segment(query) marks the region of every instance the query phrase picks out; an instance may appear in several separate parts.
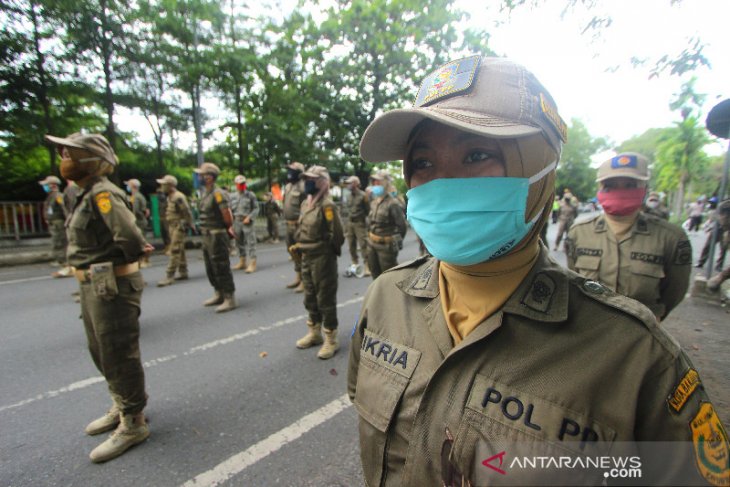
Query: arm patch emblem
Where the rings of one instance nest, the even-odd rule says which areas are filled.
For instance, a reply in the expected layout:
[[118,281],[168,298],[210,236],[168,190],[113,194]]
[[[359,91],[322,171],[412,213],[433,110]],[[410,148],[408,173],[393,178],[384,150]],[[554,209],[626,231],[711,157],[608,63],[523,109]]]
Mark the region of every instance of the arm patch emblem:
[[692,260],[692,249],[689,240],[685,240],[678,242],[675,257],[675,265],[687,265],[691,264]]
[[99,210],[103,214],[107,214],[112,210],[112,205],[110,197],[110,193],[105,191],[100,193],[95,196],[95,201]]
[[669,405],[675,412],[679,413],[686,403],[689,398],[700,385],[701,387],[701,381],[698,372],[690,367],[672,393],[668,396],[667,401]]
[[730,451],[727,434],[711,403],[701,401],[699,410],[689,424],[691,430],[697,468],[702,476],[712,485],[727,485],[730,481]]
[[221,203],[223,199],[222,195],[221,193],[216,191],[214,194],[215,201],[218,203]]
[[325,219],[329,222],[333,221],[334,217],[334,212],[332,207],[325,207],[324,209],[324,213]]
[[56,197],[56,203],[60,205],[63,204],[63,200],[61,196],[60,195]]

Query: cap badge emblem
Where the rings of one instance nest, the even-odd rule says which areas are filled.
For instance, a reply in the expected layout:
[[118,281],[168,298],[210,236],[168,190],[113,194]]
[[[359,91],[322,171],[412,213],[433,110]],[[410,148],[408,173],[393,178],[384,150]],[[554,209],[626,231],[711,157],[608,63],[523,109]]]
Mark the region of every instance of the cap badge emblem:
[[479,63],[480,59],[480,55],[476,55],[447,63],[440,67],[428,75],[423,81],[417,95],[414,105],[416,107],[420,107],[459,93],[466,91],[472,86]]

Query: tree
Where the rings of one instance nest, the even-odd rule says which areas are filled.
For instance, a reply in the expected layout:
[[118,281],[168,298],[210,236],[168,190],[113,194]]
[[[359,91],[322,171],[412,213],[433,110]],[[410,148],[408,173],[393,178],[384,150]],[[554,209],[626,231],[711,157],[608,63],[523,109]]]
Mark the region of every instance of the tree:
[[584,124],[579,119],[572,119],[568,131],[568,142],[564,145],[559,166],[557,170],[556,188],[557,194],[561,194],[565,188],[570,188],[571,192],[583,202],[594,197],[596,192],[596,171],[591,165],[591,157],[597,153],[609,147],[605,138],[591,136]]
[[703,149],[711,141],[704,126],[699,120],[698,112],[704,95],[697,94],[694,90],[695,77],[687,82],[683,84],[680,92],[670,106],[674,110],[679,110],[682,119],[668,132],[657,148],[657,189],[675,193],[673,200],[674,213],[678,218],[683,212],[683,207],[688,186],[706,171],[709,159]]

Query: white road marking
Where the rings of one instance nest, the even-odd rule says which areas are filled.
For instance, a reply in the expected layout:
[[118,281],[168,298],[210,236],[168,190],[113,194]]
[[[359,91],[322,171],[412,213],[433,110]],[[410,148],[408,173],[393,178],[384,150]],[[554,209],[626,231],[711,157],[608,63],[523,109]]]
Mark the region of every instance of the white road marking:
[[228,480],[242,471],[288,444],[299,438],[306,433],[351,406],[348,396],[345,394],[315,411],[301,418],[295,422],[243,451],[236,454],[219,464],[212,469],[202,473],[185,483],[183,487],[217,486]]
[[55,279],[51,276],[49,275],[47,276],[43,276],[28,278],[19,279],[4,281],[0,282],[0,285],[4,285],[21,283],[37,281],[44,280]]
[[[191,348],[181,354],[174,354],[154,359],[144,362],[143,367],[150,368],[186,356],[201,352],[207,351],[223,345],[229,344],[255,335],[287,325],[300,322],[308,316],[303,314],[275,322],[268,325],[263,325],[243,333],[235,334],[225,338],[216,340],[200,345]],[[75,382],[59,389],[45,392],[24,400],[11,404],[0,406],[0,412],[25,406],[34,402],[59,396],[59,395],[79,390],[104,381],[104,377],[97,376]],[[348,306],[363,301],[364,297],[357,297],[338,304],[338,307]]]

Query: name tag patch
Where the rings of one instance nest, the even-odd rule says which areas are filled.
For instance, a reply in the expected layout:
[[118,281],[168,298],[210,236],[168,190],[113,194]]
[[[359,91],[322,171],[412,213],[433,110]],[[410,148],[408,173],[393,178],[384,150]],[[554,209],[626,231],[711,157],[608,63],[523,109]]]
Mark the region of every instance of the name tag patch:
[[384,367],[401,375],[407,378],[411,377],[420,358],[421,352],[407,346],[380,336],[366,329],[361,346],[361,359],[369,360],[380,366]]
[[598,257],[602,256],[602,249],[596,249],[586,248],[578,247],[580,248],[576,248],[576,255],[579,256],[598,256]]
[[482,375],[478,375],[471,390],[467,405],[468,408],[496,421],[533,436],[542,436],[546,441],[579,442],[579,447],[582,451],[588,443],[599,441],[613,441],[615,434],[613,430],[582,414],[559,406],[541,398],[523,392]]
[[691,368],[686,373],[674,390],[667,399],[668,403],[675,412],[680,412],[689,398],[701,383],[699,375],[697,371]]
[[664,256],[660,255],[650,254],[639,252],[631,252],[630,259],[659,265],[663,265],[665,261]]

